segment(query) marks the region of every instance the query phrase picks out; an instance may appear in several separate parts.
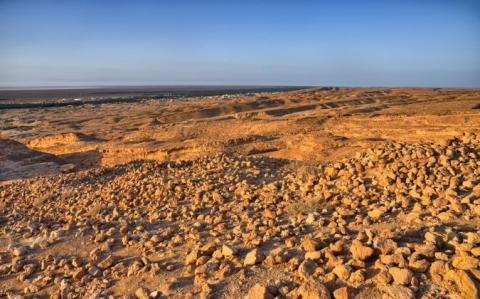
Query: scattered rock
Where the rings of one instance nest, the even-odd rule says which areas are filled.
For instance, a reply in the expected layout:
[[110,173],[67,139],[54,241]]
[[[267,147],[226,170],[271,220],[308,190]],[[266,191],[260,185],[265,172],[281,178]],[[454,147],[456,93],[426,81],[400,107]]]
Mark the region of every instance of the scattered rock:
[[314,251],[318,250],[320,246],[319,242],[309,237],[303,239],[302,244],[301,244],[303,249],[308,252]]
[[262,262],[265,258],[265,256],[260,249],[259,250],[258,248],[251,251],[245,256],[244,263],[245,266],[254,265]]
[[365,246],[360,242],[360,241],[357,240],[353,241],[351,246],[350,249],[351,254],[354,259],[365,260],[369,258],[373,255],[374,251],[371,247]]
[[222,248],[222,255],[226,257],[231,257],[235,255],[236,255],[237,252],[235,248],[232,247],[227,245],[223,245]]
[[248,295],[248,299],[273,299],[274,297],[269,291],[266,287],[259,284],[256,284],[249,290]]
[[445,278],[447,280],[453,281],[456,285],[459,291],[464,294],[465,298],[479,298],[480,292],[478,285],[470,275],[466,271],[462,270],[451,270],[446,273]]
[[349,266],[345,265],[337,265],[333,270],[332,272],[339,278],[345,281],[347,281],[350,277],[352,270]]
[[149,299],[149,293],[147,289],[143,288],[137,288],[135,292],[135,294],[136,298],[141,299]]
[[413,277],[413,273],[409,270],[396,267],[389,268],[389,272],[393,279],[396,284],[403,285],[409,285],[411,282]]
[[309,279],[313,274],[315,271],[317,267],[317,264],[313,261],[309,259],[307,259],[301,263],[298,269],[299,276],[305,279]]
[[25,246],[16,246],[11,249],[12,255],[17,257],[21,257],[27,254],[28,252],[28,248]]
[[464,255],[460,256],[457,255],[452,258],[452,265],[457,269],[463,270],[467,270],[472,269],[477,267],[479,263],[479,260],[473,257],[468,256]]
[[379,209],[374,209],[368,212],[368,216],[373,219],[378,219],[384,215],[384,211]]
[[198,250],[192,250],[185,258],[185,264],[187,265],[191,265],[195,264],[199,256]]
[[343,287],[336,289],[333,293],[333,297],[336,299],[348,299],[353,298],[353,294],[352,293],[348,287]]
[[[382,295],[387,298],[478,296],[480,244],[480,198],[475,191],[478,187],[480,138],[473,134],[464,138],[451,138],[445,144],[411,143],[392,141],[379,142],[377,147],[360,151],[354,156],[338,161],[301,166],[265,156],[225,154],[209,155],[186,161],[139,161],[113,167],[103,167],[56,176],[40,177],[0,185],[0,239],[14,245],[0,250],[0,276],[21,284],[21,292],[33,296],[52,291],[59,296],[108,298],[116,295],[118,283],[128,281],[137,284],[143,279],[161,280],[157,287],[163,296],[210,297],[227,295],[254,298],[330,298],[329,287],[336,299]],[[140,287],[134,293],[137,298],[151,298],[161,295]],[[244,285],[256,284],[245,294],[240,294],[243,288],[230,287],[240,281]],[[246,148],[258,144],[249,140],[228,141]],[[63,244],[73,244],[82,248],[65,253]],[[6,288],[9,292],[14,284],[9,281]],[[0,297],[7,296],[2,288]]]
[[384,291],[386,296],[382,298],[389,299],[415,299],[415,294],[412,290],[407,287],[399,285],[395,285],[391,286],[387,286],[383,287],[383,291]]
[[313,280],[308,280],[308,281],[299,286],[297,290],[296,289],[296,294],[299,298],[306,299],[331,299],[331,297],[330,293],[326,287],[321,283],[317,281]]

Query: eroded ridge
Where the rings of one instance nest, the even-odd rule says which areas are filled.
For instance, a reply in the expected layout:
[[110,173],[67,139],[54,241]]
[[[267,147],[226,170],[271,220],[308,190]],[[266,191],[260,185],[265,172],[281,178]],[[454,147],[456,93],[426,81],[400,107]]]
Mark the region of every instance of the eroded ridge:
[[[155,160],[159,161],[190,160],[206,155],[211,156],[222,153],[234,155],[263,155],[274,158],[325,163],[345,158],[386,141],[419,142],[438,142],[466,132],[476,132],[480,126],[480,112],[479,108],[480,89],[390,88],[330,88],[324,87],[284,92],[268,92],[223,96],[185,98],[181,100],[161,101],[138,98],[135,102],[41,108],[3,110],[0,114],[0,180],[6,180],[81,170],[103,166],[114,166],[137,160]],[[18,143],[14,152],[8,147],[13,143]],[[22,150],[22,155],[10,154]],[[31,158],[18,160],[18,156]]]

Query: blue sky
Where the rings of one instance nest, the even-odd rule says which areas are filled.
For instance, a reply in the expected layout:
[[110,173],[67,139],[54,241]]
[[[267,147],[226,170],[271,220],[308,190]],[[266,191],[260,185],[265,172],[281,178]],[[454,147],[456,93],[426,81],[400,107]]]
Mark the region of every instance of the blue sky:
[[418,1],[292,1],[168,1],[44,1],[0,0],[0,86],[52,86],[131,84],[250,84],[368,86],[431,86],[480,87],[480,1],[452,0]]

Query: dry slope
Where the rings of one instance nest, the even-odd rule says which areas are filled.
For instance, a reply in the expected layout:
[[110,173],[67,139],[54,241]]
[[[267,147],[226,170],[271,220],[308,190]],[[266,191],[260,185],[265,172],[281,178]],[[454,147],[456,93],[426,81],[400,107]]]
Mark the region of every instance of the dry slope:
[[305,163],[267,157],[219,154],[186,161],[170,162],[142,161],[62,175],[28,179],[0,186],[0,296],[53,294],[57,297],[71,298],[91,296],[98,298],[121,295],[151,298],[173,297],[260,298],[400,298],[460,296],[466,298],[477,298],[479,294],[480,264],[480,135],[467,133],[438,144],[427,142],[386,142],[345,159],[327,163]]

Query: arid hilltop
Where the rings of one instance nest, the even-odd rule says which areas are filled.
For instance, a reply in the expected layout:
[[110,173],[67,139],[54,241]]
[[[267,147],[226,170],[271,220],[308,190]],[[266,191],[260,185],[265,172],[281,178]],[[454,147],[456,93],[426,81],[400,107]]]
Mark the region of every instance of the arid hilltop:
[[166,101],[147,100],[139,102],[66,107],[4,110],[0,112],[0,253],[0,296],[27,296],[62,298],[171,298],[450,298],[479,298],[480,292],[480,90],[443,89],[317,88],[297,91]]
[[[100,166],[111,166],[139,159],[156,160],[168,160],[189,159],[219,153],[250,155],[259,154],[292,160],[323,162],[339,159],[386,141],[404,141],[409,142],[424,141],[435,142],[467,132],[475,132],[480,126],[480,90],[442,89],[376,89],[321,88],[289,92],[265,93],[245,96],[239,95],[226,97],[218,96],[172,101],[144,101],[137,103],[87,105],[75,107],[0,110],[0,137],[12,147],[11,141],[18,142],[16,150],[3,150],[0,154],[22,153],[20,159],[0,157],[0,163],[6,159],[10,161],[0,174],[4,178],[14,178],[19,175],[6,175],[9,169],[19,172],[24,163],[35,168],[28,158],[30,150],[32,155],[52,154],[79,169]],[[25,177],[29,175],[27,170],[21,171]],[[40,159],[46,164],[51,160]]]

